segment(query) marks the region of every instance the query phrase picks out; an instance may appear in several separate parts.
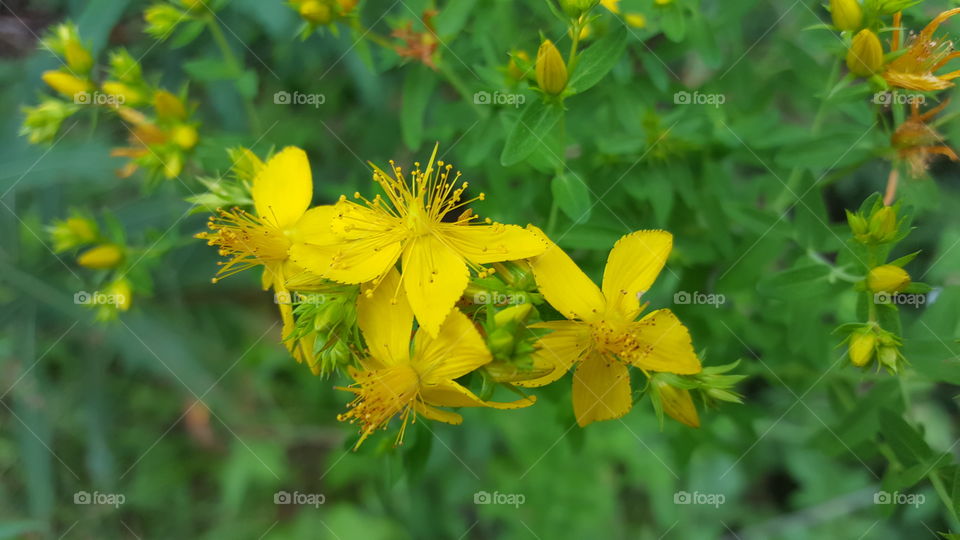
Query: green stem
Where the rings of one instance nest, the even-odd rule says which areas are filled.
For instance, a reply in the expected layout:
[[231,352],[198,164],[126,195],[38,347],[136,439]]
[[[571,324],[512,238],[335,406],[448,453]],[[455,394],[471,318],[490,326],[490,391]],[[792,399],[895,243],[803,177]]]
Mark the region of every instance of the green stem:
[[547,228],[547,236],[554,236],[558,213],[559,208],[556,197],[551,197],[551,204],[546,230]]
[[[238,59],[233,52],[218,22],[211,12],[206,18],[206,23],[210,30],[212,36],[225,61],[233,68],[238,76],[243,72],[244,66]],[[253,131],[260,132],[260,122],[253,104],[250,99],[244,96],[242,92],[238,92],[243,100],[245,111]]]

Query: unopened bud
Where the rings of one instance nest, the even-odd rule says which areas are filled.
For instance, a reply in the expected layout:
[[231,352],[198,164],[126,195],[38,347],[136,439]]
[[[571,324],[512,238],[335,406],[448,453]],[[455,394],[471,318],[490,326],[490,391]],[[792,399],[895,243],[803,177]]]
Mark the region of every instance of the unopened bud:
[[535,69],[536,73],[536,77],[539,88],[549,95],[557,95],[561,93],[565,87],[568,79],[567,69],[564,61],[559,51],[551,40],[544,40],[538,51]]
[[861,26],[863,17],[863,13],[860,5],[857,0],[830,0],[830,6],[831,16],[835,27],[841,31],[857,31]]
[[858,367],[862,367],[868,364],[872,359],[877,343],[877,338],[874,332],[867,329],[856,331],[851,335],[849,345],[849,355],[851,363]]
[[884,293],[893,294],[901,292],[911,283],[911,279],[908,273],[900,267],[888,264],[876,267],[871,270],[867,277],[867,285],[870,290],[875,293]]
[[57,70],[46,71],[42,75],[42,79],[46,84],[59,93],[67,97],[72,98],[79,93],[89,92],[93,87],[92,83],[74,75]]
[[77,259],[77,263],[84,267],[92,269],[108,269],[116,267],[123,260],[124,254],[122,248],[115,244],[101,244],[90,249],[81,254]]
[[333,14],[330,6],[327,4],[318,0],[308,0],[300,4],[299,11],[301,17],[312,24],[317,25],[325,25],[331,23]]
[[869,77],[879,72],[883,66],[883,50],[881,42],[875,33],[868,29],[863,29],[854,36],[846,58],[847,66],[851,73],[863,77]]
[[700,424],[698,415],[690,393],[687,389],[677,388],[662,380],[655,380],[655,387],[661,401],[664,412],[672,418],[690,427],[698,428]]
[[869,235],[876,241],[882,243],[891,241],[896,237],[897,231],[897,218],[895,210],[891,207],[885,206],[876,211],[871,217],[869,223]]

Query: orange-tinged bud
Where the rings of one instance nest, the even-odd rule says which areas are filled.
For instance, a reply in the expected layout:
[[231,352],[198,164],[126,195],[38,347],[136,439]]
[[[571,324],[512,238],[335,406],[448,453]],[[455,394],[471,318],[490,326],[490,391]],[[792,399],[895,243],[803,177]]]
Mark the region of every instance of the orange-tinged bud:
[[883,50],[881,42],[875,33],[868,29],[864,29],[855,35],[847,54],[846,60],[847,66],[851,73],[863,77],[869,77],[879,72],[883,66]]
[[862,8],[857,0],[830,0],[830,6],[831,16],[835,27],[839,30],[844,31],[856,31],[861,27],[863,16]]
[[115,244],[101,244],[90,249],[81,254],[77,259],[77,263],[84,267],[92,269],[108,269],[113,268],[120,264],[124,257],[123,249],[119,246]]
[[911,279],[908,273],[900,267],[892,265],[884,265],[873,268],[867,276],[867,284],[869,289],[875,293],[884,293],[893,294],[901,292],[911,283]]
[[557,95],[561,93],[565,87],[568,79],[567,69],[564,61],[559,51],[551,40],[544,40],[538,51],[535,69],[537,82],[541,90],[550,95]]
[[93,85],[89,81],[79,78],[74,75],[57,70],[46,71],[42,75],[42,79],[46,84],[59,93],[67,97],[72,98],[77,94],[92,91]]

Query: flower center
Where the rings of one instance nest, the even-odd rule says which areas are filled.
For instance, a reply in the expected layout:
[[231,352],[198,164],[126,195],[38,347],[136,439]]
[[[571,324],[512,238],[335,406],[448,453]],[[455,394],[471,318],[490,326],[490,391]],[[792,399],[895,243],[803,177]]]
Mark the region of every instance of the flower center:
[[417,202],[412,202],[408,208],[407,214],[405,218],[405,225],[414,236],[422,236],[428,234],[431,229],[431,221],[421,203]]
[[640,349],[640,343],[629,331],[625,324],[604,319],[591,324],[591,334],[595,350],[601,353],[614,355],[624,360]]

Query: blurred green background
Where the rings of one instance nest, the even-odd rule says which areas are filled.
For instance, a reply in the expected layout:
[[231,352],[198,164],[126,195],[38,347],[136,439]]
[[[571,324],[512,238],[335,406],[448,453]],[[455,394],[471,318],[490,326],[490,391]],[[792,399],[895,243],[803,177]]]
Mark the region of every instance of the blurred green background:
[[[825,86],[844,43],[832,31],[807,29],[830,18],[816,0],[621,2],[622,11],[646,14],[646,28],[628,27],[627,47],[601,84],[566,101],[565,140],[548,142],[521,164],[503,167],[499,156],[520,108],[468,102],[470,92],[512,92],[533,103],[536,93],[509,84],[503,70],[512,49],[535,55],[541,32],[569,48],[563,25],[542,1],[462,0],[438,3],[439,72],[371,47],[346,30],[298,39],[298,15],[280,0],[231,0],[217,14],[229,45],[256,86],[246,97],[234,80],[209,73],[222,56],[209,32],[180,48],[143,34],[144,2],[120,0],[2,2],[0,9],[0,296],[0,538],[923,538],[960,528],[933,486],[932,474],[955,505],[960,501],[956,389],[960,300],[960,195],[957,165],[936,161],[929,178],[904,183],[900,198],[914,208],[916,230],[897,252],[924,251],[907,270],[938,288],[935,303],[904,311],[905,352],[914,368],[899,378],[849,367],[832,328],[855,319],[855,293],[848,283],[830,279],[830,261],[844,264],[847,229],[843,212],[885,186],[889,135],[864,91],[826,100]],[[293,362],[280,342],[277,310],[253,271],[211,285],[217,254],[191,235],[204,229],[205,216],[183,200],[205,190],[195,177],[227,172],[226,147],[248,145],[261,155],[290,144],[306,148],[313,166],[316,204],[359,189],[371,194],[367,162],[426,160],[434,143],[487,198],[476,210],[498,221],[552,225],[552,235],[595,280],[615,239],[635,229],[666,228],[676,236],[674,254],[648,298],[653,308],[674,308],[711,366],[742,359],[744,405],[701,412],[702,427],[695,431],[670,421],[661,429],[646,399],[622,420],[576,427],[565,382],[540,390],[537,406],[517,411],[463,410],[463,426],[417,423],[399,449],[385,433],[350,451],[353,427],[335,422],[348,396]],[[149,188],[141,175],[115,177],[124,160],[108,157],[130,134],[108,118],[70,117],[52,146],[31,146],[18,132],[26,106],[48,93],[39,76],[60,63],[36,42],[50,25],[72,19],[103,61],[105,49],[124,46],[142,63],[147,77],[170,89],[187,88],[200,123],[200,146],[180,177]],[[112,323],[98,323],[73,294],[97,288],[98,273],[77,266],[71,253],[53,254],[45,227],[76,207],[100,218],[112,215],[129,240],[147,249],[134,266],[152,291],[138,290],[131,310]],[[359,5],[362,21],[383,35],[419,18],[428,1],[370,1]],[[906,12],[905,23],[917,29],[949,3],[929,1]],[[319,107],[274,104],[277,91],[324,94]],[[882,489],[924,496],[917,506],[874,504]],[[721,106],[676,103],[680,90],[726,96]],[[724,295],[720,306],[675,303],[677,291]],[[615,31],[623,20],[598,8],[597,35]],[[878,451],[876,440],[893,441],[898,466]],[[284,496],[319,501],[323,504],[282,504]],[[960,133],[955,122],[940,127],[951,141]],[[902,416],[917,429],[891,431]],[[821,107],[822,126],[810,129]]]

